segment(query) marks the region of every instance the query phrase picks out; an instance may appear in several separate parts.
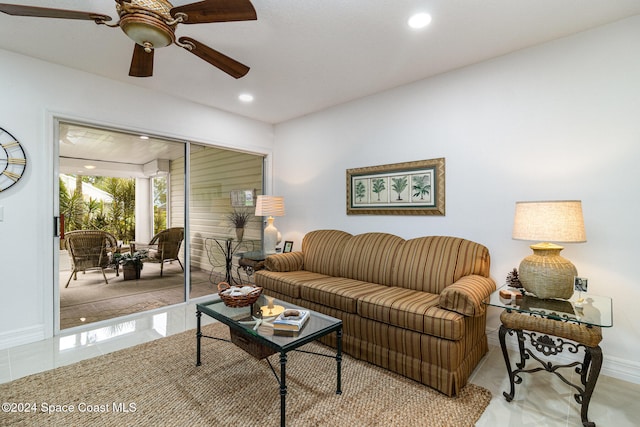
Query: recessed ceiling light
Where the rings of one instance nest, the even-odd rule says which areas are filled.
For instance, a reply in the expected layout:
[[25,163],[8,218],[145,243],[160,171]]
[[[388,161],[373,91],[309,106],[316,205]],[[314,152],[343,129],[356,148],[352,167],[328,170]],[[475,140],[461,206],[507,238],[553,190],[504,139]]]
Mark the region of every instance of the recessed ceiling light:
[[254,99],[253,95],[246,93],[239,95],[238,99],[243,102],[248,103],[252,102]]
[[145,135],[141,135],[139,138],[143,140],[148,140],[149,138],[149,136]]
[[430,14],[424,13],[418,13],[411,16],[408,21],[409,26],[414,29],[420,29],[425,27],[430,24],[432,18]]
[[84,165],[84,168],[87,169],[91,170],[96,168],[96,166],[94,165]]

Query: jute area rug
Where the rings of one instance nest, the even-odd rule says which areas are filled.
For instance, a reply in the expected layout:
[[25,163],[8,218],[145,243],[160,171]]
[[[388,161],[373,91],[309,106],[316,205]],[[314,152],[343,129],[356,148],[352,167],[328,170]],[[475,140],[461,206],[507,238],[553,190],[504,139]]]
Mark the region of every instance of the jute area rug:
[[[233,344],[203,338],[202,366],[195,367],[196,338],[193,330],[0,385],[1,402],[28,404],[31,413],[0,412],[0,426],[224,426],[261,427],[278,426],[280,422],[280,402],[279,385],[265,361],[258,361]],[[343,359],[342,382],[343,395],[336,395],[336,363],[334,359],[290,351],[287,363],[287,426],[439,426],[473,426],[492,399],[489,391],[473,384],[466,385],[457,397],[449,398],[421,384],[345,355]],[[213,324],[202,328],[205,334],[228,338],[228,328],[221,324]],[[304,348],[331,354],[332,350],[313,342]],[[278,370],[279,355],[269,358]]]

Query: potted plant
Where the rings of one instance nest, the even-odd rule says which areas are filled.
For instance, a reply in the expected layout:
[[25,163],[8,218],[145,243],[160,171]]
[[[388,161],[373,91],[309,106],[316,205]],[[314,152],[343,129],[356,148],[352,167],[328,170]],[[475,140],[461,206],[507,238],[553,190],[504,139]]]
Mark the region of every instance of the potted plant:
[[143,267],[143,259],[148,256],[142,251],[138,252],[117,254],[114,255],[115,260],[118,264],[122,265],[124,277],[124,280],[136,280],[140,278],[140,273]]
[[233,212],[229,213],[227,217],[236,230],[236,236],[238,241],[243,241],[244,229],[250,219],[251,215],[248,211],[236,209],[234,208]]

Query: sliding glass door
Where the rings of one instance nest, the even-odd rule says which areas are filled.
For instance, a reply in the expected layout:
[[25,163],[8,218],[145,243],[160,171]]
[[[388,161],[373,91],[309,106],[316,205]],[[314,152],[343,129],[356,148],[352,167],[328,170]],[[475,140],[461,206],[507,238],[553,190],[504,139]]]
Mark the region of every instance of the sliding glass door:
[[[207,242],[214,238],[236,235],[227,217],[233,212],[231,197],[237,189],[252,195],[261,193],[263,156],[185,142],[89,126],[81,123],[59,122],[59,162],[57,179],[59,196],[60,240],[58,269],[60,330],[185,302],[189,299],[213,294],[219,278],[216,257],[207,251]],[[251,217],[245,229],[246,239],[259,240],[261,227],[250,205],[242,207]]]

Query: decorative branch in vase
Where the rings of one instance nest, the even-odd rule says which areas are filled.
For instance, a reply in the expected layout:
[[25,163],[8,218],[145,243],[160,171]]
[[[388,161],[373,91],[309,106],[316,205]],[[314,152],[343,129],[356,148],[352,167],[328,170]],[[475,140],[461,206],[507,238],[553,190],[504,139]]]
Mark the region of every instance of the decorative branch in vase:
[[243,241],[244,229],[248,223],[251,217],[251,213],[249,211],[236,209],[234,208],[233,212],[229,213],[227,217],[236,230],[236,236],[239,241]]

